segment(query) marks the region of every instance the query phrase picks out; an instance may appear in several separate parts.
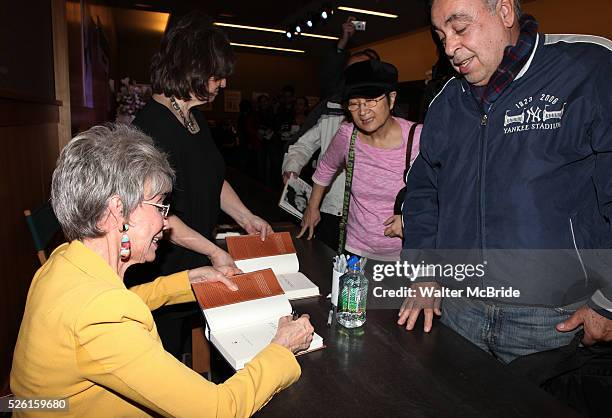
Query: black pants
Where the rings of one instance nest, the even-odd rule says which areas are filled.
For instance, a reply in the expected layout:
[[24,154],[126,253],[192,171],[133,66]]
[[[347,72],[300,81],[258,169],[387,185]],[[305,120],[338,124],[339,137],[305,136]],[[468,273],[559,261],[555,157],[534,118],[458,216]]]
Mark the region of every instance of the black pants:
[[341,217],[321,212],[321,219],[319,223],[315,229],[315,237],[327,245],[335,251],[337,250],[339,237],[339,225]]

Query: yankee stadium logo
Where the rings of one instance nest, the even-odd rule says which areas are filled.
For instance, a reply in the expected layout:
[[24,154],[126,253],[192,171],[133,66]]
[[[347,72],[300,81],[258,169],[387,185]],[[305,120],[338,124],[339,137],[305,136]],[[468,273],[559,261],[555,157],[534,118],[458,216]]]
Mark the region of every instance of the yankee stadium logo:
[[504,134],[508,134],[522,131],[533,130],[555,130],[561,127],[561,123],[567,102],[564,102],[560,108],[558,104],[559,99],[552,95],[541,94],[540,98],[534,101],[533,97],[529,97],[516,103],[515,106],[518,110],[509,109],[505,111],[504,118]]

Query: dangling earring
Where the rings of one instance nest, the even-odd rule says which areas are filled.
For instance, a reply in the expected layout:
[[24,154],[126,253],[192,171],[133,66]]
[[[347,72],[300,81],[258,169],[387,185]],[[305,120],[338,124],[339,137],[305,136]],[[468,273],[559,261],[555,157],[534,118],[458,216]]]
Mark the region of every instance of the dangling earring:
[[125,261],[129,259],[131,254],[131,246],[130,239],[127,233],[129,229],[129,224],[124,224],[120,232],[124,232],[121,237],[120,254],[121,259]]

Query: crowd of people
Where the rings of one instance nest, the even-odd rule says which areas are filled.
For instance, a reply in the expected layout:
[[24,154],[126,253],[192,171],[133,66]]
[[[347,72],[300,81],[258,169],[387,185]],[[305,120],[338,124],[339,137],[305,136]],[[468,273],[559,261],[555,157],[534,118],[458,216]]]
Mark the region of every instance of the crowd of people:
[[[437,85],[423,125],[395,116],[398,69],[368,50],[348,55],[344,47],[355,30],[349,18],[333,57],[337,72],[329,71],[335,80],[309,115],[307,99],[295,98],[294,89],[286,86],[275,105],[268,96],[259,96],[254,104],[242,102],[236,134],[264,183],[278,184],[302,173],[309,160],[319,152],[313,186],[298,236],[310,239],[316,236],[336,250],[370,258],[372,263],[438,261],[446,250],[464,250],[480,260],[493,249],[486,285],[520,288],[519,298],[414,296],[404,300],[396,322],[411,331],[421,313],[428,333],[437,314],[443,323],[502,362],[566,345],[580,328],[584,331],[583,345],[612,341],[612,269],[609,254],[612,244],[612,107],[608,86],[612,65],[612,42],[602,38],[542,34],[534,17],[522,13],[519,0],[432,0],[431,26],[456,76]],[[213,101],[232,73],[235,59],[226,36],[201,13],[191,13],[169,30],[152,62],[152,99],[130,125],[97,126],[76,136],[62,151],[53,175],[51,203],[69,242],[58,248],[33,278],[14,356],[10,387],[21,397],[67,397],[76,416],[99,407],[120,417],[151,413],[175,416],[251,416],[274,395],[299,379],[300,369],[293,354],[309,346],[314,331],[307,316],[280,318],[277,333],[270,345],[225,383],[215,386],[176,359],[184,348],[181,322],[197,313],[189,283],[216,280],[233,289],[232,276],[239,272],[231,256],[213,243],[212,231],[222,210],[247,232],[265,237],[273,230],[265,220],[250,211],[225,179],[225,163],[198,106]],[[414,289],[457,288],[465,283],[426,270],[407,278]],[[573,255],[555,258],[564,268],[539,265],[538,250],[568,250]],[[496,272],[492,262],[501,263],[503,274]]]

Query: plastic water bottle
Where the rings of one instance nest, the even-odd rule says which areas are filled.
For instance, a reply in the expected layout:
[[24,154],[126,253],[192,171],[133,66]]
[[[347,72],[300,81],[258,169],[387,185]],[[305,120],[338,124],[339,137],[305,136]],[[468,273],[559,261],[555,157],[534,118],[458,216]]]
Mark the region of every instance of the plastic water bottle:
[[337,322],[347,328],[354,328],[362,326],[366,320],[366,306],[368,290],[368,281],[360,267],[358,257],[352,256],[348,261],[347,265],[348,269],[347,273],[340,277],[340,283],[339,287],[340,291],[338,299],[338,309],[336,315]]

